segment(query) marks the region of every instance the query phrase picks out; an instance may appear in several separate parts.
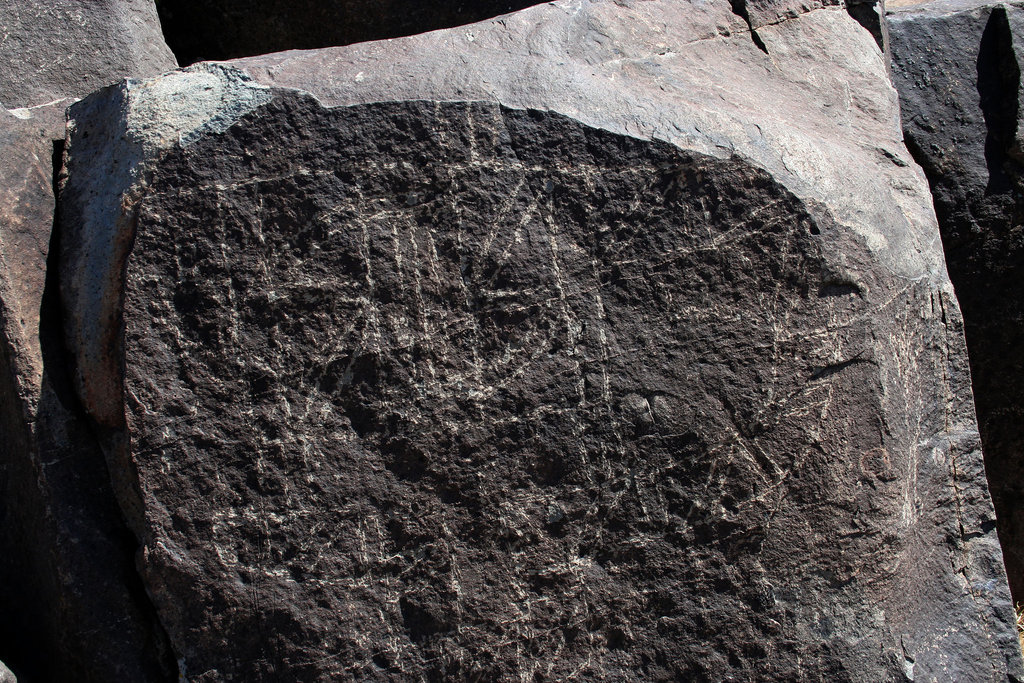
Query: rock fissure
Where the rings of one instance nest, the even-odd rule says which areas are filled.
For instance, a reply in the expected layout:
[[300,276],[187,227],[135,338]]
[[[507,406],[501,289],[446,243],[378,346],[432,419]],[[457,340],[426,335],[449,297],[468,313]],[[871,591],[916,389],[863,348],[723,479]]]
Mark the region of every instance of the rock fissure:
[[1017,453],[1024,437],[1019,417],[1024,411],[1024,400],[1019,389],[1020,363],[1006,349],[1016,347],[1024,333],[1019,323],[1021,306],[1017,297],[1009,296],[1024,271],[1022,230],[1024,177],[1019,156],[1020,70],[1017,49],[1022,30],[1020,8],[1013,4],[952,3],[904,9],[890,14],[894,81],[900,93],[904,132],[909,151],[924,170],[931,188],[950,275],[962,309],[980,434],[1011,589],[1016,596],[1024,591],[1024,560],[1017,548],[1021,536],[1019,509]]
[[747,25],[751,39],[758,48],[760,50],[768,55],[768,49],[764,42],[758,34],[751,20],[747,4],[747,0],[730,0],[733,13],[740,17]]

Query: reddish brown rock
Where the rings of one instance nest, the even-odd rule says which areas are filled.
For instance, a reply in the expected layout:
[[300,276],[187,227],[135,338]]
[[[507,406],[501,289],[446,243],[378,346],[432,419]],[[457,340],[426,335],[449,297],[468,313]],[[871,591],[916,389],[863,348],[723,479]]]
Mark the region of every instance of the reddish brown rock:
[[74,0],[1,0],[0,8],[0,103],[9,108],[37,106],[66,98],[78,98],[125,77],[155,75],[176,67],[174,56],[164,42],[153,0],[92,0],[85,2]]
[[29,680],[159,680],[159,630],[147,612],[148,604],[134,575],[132,544],[111,491],[108,470],[66,377],[64,350],[60,335],[60,309],[44,304],[45,273],[54,212],[53,169],[61,154],[65,102],[30,109],[0,112],[0,397],[0,550],[0,610],[5,616],[0,631],[3,658],[25,672]]
[[0,324],[18,389],[15,395],[24,403],[29,416],[33,411],[42,374],[42,361],[38,338],[39,316],[54,207],[53,186],[53,167],[55,154],[59,155],[60,147],[55,148],[55,141],[61,141],[64,129],[64,110],[71,99],[41,107],[14,111],[0,110],[0,179],[0,257]]
[[30,2],[0,1],[0,102],[11,110],[0,108],[0,446],[0,614],[0,656],[31,680],[146,680],[161,676],[160,630],[146,611],[150,607],[133,569],[134,547],[114,500],[105,463],[67,379],[62,340],[51,332],[61,327],[59,308],[45,305],[46,268],[54,211],[53,185],[65,134],[65,109],[75,98],[128,75],[152,75],[176,66],[164,43],[150,2]]

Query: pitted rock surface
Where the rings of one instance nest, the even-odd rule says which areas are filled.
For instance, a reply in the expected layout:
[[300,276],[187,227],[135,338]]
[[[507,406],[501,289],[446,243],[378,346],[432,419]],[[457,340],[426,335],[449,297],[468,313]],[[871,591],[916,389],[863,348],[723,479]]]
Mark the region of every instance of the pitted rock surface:
[[[732,678],[899,680],[906,672],[965,680],[1001,680],[1020,671],[1004,588],[992,577],[1001,568],[969,410],[956,308],[947,291],[903,280],[874,265],[865,242],[750,164],[597,130],[564,116],[479,103],[403,102],[326,109],[306,95],[276,90],[273,98],[223,131],[153,154],[124,206],[133,243],[123,282],[124,431],[106,434],[110,466],[123,470],[117,495],[141,541],[142,577],[189,680],[258,679],[562,679],[573,675],[621,680],[722,680]],[[71,261],[64,262],[64,280],[80,278]]]
[[278,53],[231,62],[263,85],[307,90],[328,106],[397,100],[482,100],[517,108],[537,108],[561,113],[594,127],[643,138],[664,140],[684,148],[726,158],[735,153],[759,165],[802,200],[826,204],[838,222],[864,237],[878,264],[909,279],[948,283],[927,182],[903,144],[896,95],[887,72],[887,61],[870,36],[839,6],[820,8],[760,27],[757,34],[767,53],[752,40],[748,25],[725,0],[683,3],[643,0],[559,0],[465,27],[331,49]]
[[[39,318],[54,209],[53,170],[56,140],[62,140],[64,133],[64,108],[72,102],[65,100],[48,106],[11,112],[0,109],[0,266],[0,338],[9,367],[4,368],[18,388],[10,396],[11,409],[24,411],[20,418],[27,422],[34,409],[42,373],[42,359],[38,336]],[[15,402],[21,405],[20,409],[12,408]]]

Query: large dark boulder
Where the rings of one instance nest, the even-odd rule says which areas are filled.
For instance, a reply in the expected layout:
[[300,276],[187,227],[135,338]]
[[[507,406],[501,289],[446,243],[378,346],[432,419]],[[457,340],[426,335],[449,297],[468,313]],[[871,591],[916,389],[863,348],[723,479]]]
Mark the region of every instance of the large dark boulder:
[[60,204],[60,290],[72,384],[100,438],[122,509],[140,544],[139,571],[185,675],[192,679],[511,679],[718,680],[745,679],[1002,681],[1023,676],[974,418],[959,312],[946,275],[925,182],[903,148],[885,62],[871,37],[837,6],[762,27],[757,45],[729,3],[564,2],[455,30],[382,43],[203,66],[106,90],[74,106]]
[[9,108],[35,106],[70,97],[78,98],[124,77],[154,75],[176,67],[174,56],[164,42],[153,0],[0,0],[0,103]]
[[1024,11],[1015,4],[943,2],[902,9],[888,16],[892,34],[893,76],[900,93],[903,125],[910,150],[926,171],[932,190],[950,274],[962,307],[979,422],[986,463],[1011,588],[1018,601],[1024,600],[1024,357],[1018,352],[1024,345],[1024,161],[1021,144],[1020,44],[1024,37]]

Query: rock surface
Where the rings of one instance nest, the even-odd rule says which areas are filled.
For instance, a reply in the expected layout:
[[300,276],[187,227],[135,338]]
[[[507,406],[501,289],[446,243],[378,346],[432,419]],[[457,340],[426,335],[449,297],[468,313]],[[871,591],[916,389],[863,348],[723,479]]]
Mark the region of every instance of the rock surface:
[[39,329],[60,330],[59,306],[44,306],[47,258],[54,219],[54,169],[59,166],[65,131],[65,108],[76,98],[124,76],[156,74],[176,66],[173,57],[162,41],[152,2],[32,2],[2,0],[0,4],[0,100],[9,109],[0,108],[0,438],[0,614],[0,655],[31,680],[150,680],[161,668],[158,642],[161,636],[133,567],[134,544],[114,500],[105,463],[67,379],[62,338]]
[[36,106],[65,98],[79,98],[99,88],[126,77],[155,75],[176,67],[174,56],[164,42],[153,0],[91,0],[86,3],[79,0],[0,0],[0,102],[8,108]]
[[759,30],[759,46],[727,3],[576,2],[540,6],[492,22],[384,43],[238,62],[255,80],[312,91],[268,88],[230,67],[209,65],[108,90],[74,106],[61,204],[61,299],[76,391],[102,439],[119,502],[142,545],[140,572],[185,675],[193,680],[334,678],[708,680],[750,679],[999,681],[1024,676],[982,467],[959,314],[945,271],[924,179],[902,149],[885,62],[870,36],[839,8],[819,9]]
[[106,465],[67,379],[61,334],[40,332],[40,327],[60,331],[59,304],[44,306],[45,272],[54,213],[53,168],[59,162],[64,124],[64,109],[70,100],[10,113],[0,109],[0,397],[0,557],[0,611],[6,616],[0,627],[0,655],[38,680],[150,680],[159,668],[154,620],[144,612],[148,607],[137,579],[132,582],[134,546],[113,497]]
[[[853,18],[871,33],[880,49],[887,51],[887,41],[886,26],[883,20],[885,3],[881,0],[731,0],[733,12],[746,21],[754,39],[760,42],[759,29],[783,22],[808,12],[825,7],[845,6],[849,15]],[[768,50],[762,41],[759,46],[763,50]]]
[[1024,38],[1024,11],[1019,5],[941,2],[906,9],[890,14],[894,80],[900,92],[903,124],[909,147],[929,177],[950,273],[963,309],[978,416],[988,474],[1011,588],[1018,601],[1024,600],[1024,412],[1024,358],[1016,351],[1024,346],[1024,298],[1020,295],[1024,272],[1024,170],[1020,103],[1020,45]]
[[[579,0],[529,8],[508,17],[453,30],[334,49],[286,52],[232,62],[262,84],[307,90],[330,106],[399,99],[496,101],[511,107],[553,109],[595,127],[655,139],[716,156],[739,154],[767,169],[800,197],[824,204],[879,252],[886,265],[906,278],[945,270],[927,187],[914,169],[894,119],[898,106],[882,53],[839,7],[826,7],[761,29],[759,41],[770,50],[766,56],[732,6],[721,2],[688,2],[684,13],[671,2],[597,2]],[[863,201],[864,196],[886,197],[888,201]]]
[[4,355],[8,356],[12,374],[19,386],[15,394],[32,414],[42,374],[42,360],[39,342],[39,313],[45,279],[46,263],[54,210],[53,181],[54,156],[60,154],[60,148],[55,149],[55,141],[62,143],[65,124],[64,109],[72,100],[65,100],[40,107],[10,111],[0,109],[0,180],[0,327],[4,342]]
[[[411,35],[472,23],[542,3],[537,0],[479,0],[424,3],[410,0],[335,0],[328,2],[305,0],[286,2],[271,0],[163,0],[158,7],[167,40],[182,66],[204,60],[223,60],[288,50],[330,47]],[[732,0],[733,11],[755,35],[757,30],[821,7],[846,5],[851,16],[867,28],[884,49],[885,34],[883,2],[878,0],[749,0]]]
[[[33,599],[26,599],[25,580],[33,563],[25,557],[33,546],[25,523],[32,514],[21,501],[26,483],[31,491],[34,471],[26,454],[30,452],[34,417],[42,375],[42,359],[38,340],[39,314],[45,275],[45,266],[54,206],[52,159],[54,155],[53,140],[64,127],[63,105],[53,105],[32,111],[21,111],[18,116],[0,109],[0,397],[0,431],[4,438],[0,440],[0,550],[0,606],[5,614],[26,614]],[[40,629],[37,619],[24,619],[34,625],[26,642],[19,639],[25,635],[25,625],[6,618],[0,626],[0,655],[5,658],[31,644]],[[7,590],[9,586],[19,586],[19,591]]]
[[169,45],[184,66],[203,60],[220,60],[268,53],[291,49],[321,48],[396,37],[467,24],[538,4],[539,0],[442,0],[431,2],[412,0],[218,0],[162,0],[159,4],[160,16]]

